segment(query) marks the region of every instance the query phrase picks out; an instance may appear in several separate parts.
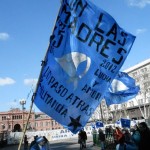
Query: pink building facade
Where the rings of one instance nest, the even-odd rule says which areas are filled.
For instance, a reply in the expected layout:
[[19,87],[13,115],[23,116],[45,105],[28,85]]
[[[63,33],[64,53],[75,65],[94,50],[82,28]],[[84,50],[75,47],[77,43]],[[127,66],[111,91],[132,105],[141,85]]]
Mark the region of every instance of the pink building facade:
[[[21,110],[17,108],[4,112],[0,112],[0,133],[17,132],[22,132],[26,124],[28,118],[29,112],[25,110]],[[31,112],[29,120],[27,127],[27,130],[30,131],[40,131],[51,130],[58,129],[62,129],[64,128],[53,119],[46,115],[42,113],[39,113]]]

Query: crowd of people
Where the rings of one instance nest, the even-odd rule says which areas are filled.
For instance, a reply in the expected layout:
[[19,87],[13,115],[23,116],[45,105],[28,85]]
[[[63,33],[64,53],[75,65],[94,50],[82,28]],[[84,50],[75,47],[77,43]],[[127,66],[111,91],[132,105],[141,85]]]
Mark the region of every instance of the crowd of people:
[[[106,144],[109,139],[113,140],[115,147],[113,150],[149,150],[150,148],[150,130],[146,123],[145,122],[141,122],[141,123],[135,125],[134,127],[128,128],[115,127],[111,126],[105,128],[105,131],[100,128],[98,130],[98,139],[100,142],[101,150],[107,150]],[[25,134],[24,141],[24,150],[51,150],[49,142],[45,136],[34,136],[34,140],[28,146],[28,142],[27,137]],[[84,148],[86,148],[86,145],[87,135],[83,128],[82,128],[78,134],[78,143]],[[94,144],[96,143],[93,140]]]
[[149,150],[150,148],[150,130],[146,123],[144,122],[140,122],[142,123],[137,124],[133,127],[129,129],[130,128],[123,128],[117,127],[113,128],[111,125],[109,128],[105,128],[105,134],[103,130],[99,128],[98,132],[101,148],[101,150],[106,150],[106,144],[105,144],[108,139],[113,138],[114,143],[115,145],[115,149],[118,150]]
[[[34,136],[34,140],[30,143],[30,145],[28,144],[27,135],[25,135],[24,138],[24,150],[51,150],[49,141],[47,139],[45,136],[37,136],[39,135]],[[81,129],[78,134],[78,143],[82,146],[84,146],[81,148],[86,148],[87,133],[83,130],[85,129]]]

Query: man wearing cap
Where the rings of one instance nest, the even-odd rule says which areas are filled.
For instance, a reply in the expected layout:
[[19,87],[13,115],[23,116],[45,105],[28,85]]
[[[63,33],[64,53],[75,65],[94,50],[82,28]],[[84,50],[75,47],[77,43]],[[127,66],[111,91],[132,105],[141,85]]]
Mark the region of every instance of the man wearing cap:
[[45,143],[45,141],[43,137],[37,137],[36,139],[36,143],[29,149],[31,150],[46,150]]

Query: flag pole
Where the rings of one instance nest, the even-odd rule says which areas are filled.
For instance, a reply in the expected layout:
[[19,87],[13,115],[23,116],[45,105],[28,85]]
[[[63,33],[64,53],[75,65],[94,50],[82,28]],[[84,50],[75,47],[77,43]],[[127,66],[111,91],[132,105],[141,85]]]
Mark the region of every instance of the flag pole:
[[34,97],[34,93],[32,97],[32,98],[31,102],[32,101],[30,106],[30,110],[28,116],[27,121],[23,130],[23,135],[21,139],[19,144],[18,149],[19,150],[21,149],[21,145],[23,141],[23,139],[25,135],[27,127],[30,117],[30,116],[32,109]]
[[99,106],[100,106],[101,119],[102,122],[104,122],[103,113],[101,105],[101,102]]
[[125,102],[124,105],[125,103],[124,108],[124,112],[127,119],[129,119],[129,117],[127,113],[126,104]]
[[[32,96],[31,102],[30,109],[28,116],[27,123],[26,121],[25,127],[23,131],[23,135],[21,139],[19,144],[18,149],[19,150],[21,149],[21,145],[23,141],[23,139],[25,135],[28,123],[29,123],[29,120],[33,105],[34,101],[34,100],[38,86],[40,82],[40,80],[44,66],[45,61],[48,53],[49,48],[49,44],[48,47],[43,61],[40,62],[42,62],[41,65],[42,66],[41,69],[37,84],[36,85],[35,91]],[[56,18],[53,29],[52,35],[53,35],[55,24],[57,20],[57,18]],[[60,6],[58,13],[59,15],[60,9],[61,7]],[[62,1],[60,1],[61,3],[62,5]],[[49,43],[50,45],[51,40]]]
[[138,101],[136,97],[135,98],[135,99],[138,105],[140,111],[144,119],[145,119],[144,113],[142,111]]

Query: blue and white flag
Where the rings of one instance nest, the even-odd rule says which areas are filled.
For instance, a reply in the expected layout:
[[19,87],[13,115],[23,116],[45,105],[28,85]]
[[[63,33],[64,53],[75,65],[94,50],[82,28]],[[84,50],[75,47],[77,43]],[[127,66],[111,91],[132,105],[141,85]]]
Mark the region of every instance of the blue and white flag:
[[77,133],[80,129],[84,127],[91,116],[103,98],[105,92],[120,69],[129,53],[136,36],[134,36],[122,29],[110,15],[103,10],[97,7],[88,0],[63,0],[61,6],[51,38],[46,57],[42,64],[43,64],[37,88],[35,94],[34,102],[37,107],[73,133]]
[[120,104],[125,102],[135,97],[138,93],[140,89],[139,86],[136,86],[135,81],[135,80],[126,73],[124,72],[119,72],[115,78],[112,82],[110,87],[107,92],[106,92],[104,97],[106,101],[106,103],[108,106],[112,104]]
[[91,126],[94,130],[95,128],[95,124],[92,123]]
[[121,123],[121,125],[124,129],[124,127],[130,128],[131,120],[129,119],[122,118],[120,119]]
[[116,123],[117,124],[119,125],[121,123],[120,120],[117,120]]
[[97,128],[104,127],[104,126],[103,122],[99,121],[98,122],[97,120],[96,125]]
[[134,126],[137,124],[136,120],[131,120],[131,124],[129,125]]

